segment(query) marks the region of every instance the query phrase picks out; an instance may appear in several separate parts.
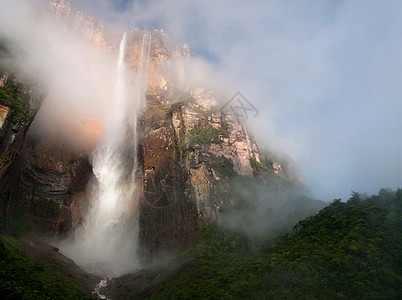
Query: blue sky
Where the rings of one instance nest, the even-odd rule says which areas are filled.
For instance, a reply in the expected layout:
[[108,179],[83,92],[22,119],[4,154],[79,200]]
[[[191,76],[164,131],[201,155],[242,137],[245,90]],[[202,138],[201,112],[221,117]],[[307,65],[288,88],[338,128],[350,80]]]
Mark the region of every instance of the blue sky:
[[95,15],[102,20],[122,27],[163,28],[168,35],[177,40],[189,44],[193,56],[200,57],[236,81],[232,95],[239,89],[261,112],[250,124],[257,139],[289,154],[299,166],[315,196],[324,200],[338,198],[347,199],[351,190],[373,194],[383,187],[397,188],[402,186],[402,56],[402,2],[365,0],[345,1],[306,0],[294,1],[240,1],[236,0],[174,1],[115,1],[73,0],[76,6]]

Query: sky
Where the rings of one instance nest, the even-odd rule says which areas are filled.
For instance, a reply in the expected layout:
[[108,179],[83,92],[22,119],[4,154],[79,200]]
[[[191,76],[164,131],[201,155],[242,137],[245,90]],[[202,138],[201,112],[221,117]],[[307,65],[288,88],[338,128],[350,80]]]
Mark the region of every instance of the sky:
[[[249,119],[249,125],[257,141],[280,152],[288,154],[296,163],[316,198],[329,201],[337,198],[348,199],[352,190],[373,194],[383,187],[395,189],[402,186],[402,7],[402,2],[397,0],[355,0],[351,1],[315,0],[270,0],[260,1],[220,0],[166,0],[152,1],[118,0],[72,0],[76,8],[93,14],[101,21],[127,29],[135,27],[151,29],[163,29],[167,35],[190,46],[192,57],[216,70],[225,86],[225,73],[228,80],[235,83],[227,94],[231,95],[239,91],[259,110],[259,115]],[[9,0],[0,0],[0,4],[10,6]],[[5,14],[0,23],[7,23]],[[13,26],[12,31],[18,32],[18,26]],[[67,61],[66,68],[72,64]]]

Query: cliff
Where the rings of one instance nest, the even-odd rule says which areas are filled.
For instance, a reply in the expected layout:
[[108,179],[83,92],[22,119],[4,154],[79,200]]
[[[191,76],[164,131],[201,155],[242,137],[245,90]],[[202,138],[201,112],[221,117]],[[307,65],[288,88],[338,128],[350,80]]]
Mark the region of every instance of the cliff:
[[0,75],[0,133],[0,180],[22,148],[25,136],[34,117],[40,106],[43,96],[36,86],[28,86],[23,84],[11,74],[4,73]]
[[0,169],[0,200],[1,227],[8,227],[16,211],[16,199],[21,192],[16,184],[19,179],[20,170],[17,166],[16,161],[23,151],[25,137],[31,123],[41,104],[44,97],[40,89],[34,85],[23,84],[20,79],[21,75],[17,76],[15,74],[2,70],[0,77]]
[[[191,59],[188,46],[176,43],[159,30],[148,31],[134,29],[127,32],[127,47],[125,61],[131,72],[141,72],[143,67],[141,59],[145,38],[149,36],[149,62],[145,67],[147,76],[146,107],[139,118],[139,178],[140,194],[138,207],[140,248],[144,257],[154,257],[163,252],[176,252],[194,245],[197,240],[197,232],[206,225],[220,220],[222,207],[235,205],[238,200],[232,188],[233,180],[257,181],[278,188],[298,188],[303,186],[300,175],[294,172],[290,162],[278,160],[268,152],[262,153],[247,129],[246,123],[236,117],[232,112],[222,110],[223,103],[211,92],[198,86],[185,91],[176,86],[174,80],[163,72],[163,65],[176,58],[187,60]],[[66,236],[81,223],[87,206],[87,185],[93,178],[90,160],[91,150],[78,150],[63,144],[29,135],[25,140],[25,135],[39,107],[40,99],[35,89],[21,90],[27,101],[22,115],[17,113],[17,104],[6,103],[3,96],[0,100],[0,151],[1,155],[0,176],[2,180],[1,200],[2,226],[10,230],[21,230],[34,229],[52,235]],[[117,55],[118,47],[122,34],[121,30],[110,28],[96,21],[94,17],[74,10],[68,0],[51,1],[50,13],[67,22],[69,28],[83,34],[83,38],[112,55]],[[10,99],[20,99],[14,93]],[[6,89],[4,84],[0,92]]]
[[235,205],[237,198],[231,187],[233,181],[240,178],[246,181],[261,180],[262,184],[268,185],[274,183],[279,188],[283,185],[296,187],[300,183],[285,175],[287,171],[281,162],[269,158],[260,152],[256,143],[249,134],[245,125],[231,115],[220,111],[218,103],[212,94],[202,89],[193,89],[186,98],[168,105],[148,96],[148,107],[142,118],[144,134],[141,144],[144,192],[140,204],[140,236],[142,244],[152,253],[169,250],[176,251],[194,243],[197,231],[203,226],[220,220],[220,211],[223,206]]

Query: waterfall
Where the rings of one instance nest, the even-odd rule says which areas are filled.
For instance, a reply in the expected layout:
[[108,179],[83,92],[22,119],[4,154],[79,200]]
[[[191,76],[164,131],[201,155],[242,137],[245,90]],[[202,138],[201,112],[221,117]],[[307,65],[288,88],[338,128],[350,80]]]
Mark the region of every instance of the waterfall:
[[[137,131],[138,117],[138,112],[146,106],[146,98],[145,96],[147,88],[148,76],[148,71],[149,59],[151,44],[151,34],[147,29],[143,35],[141,47],[141,51],[139,60],[138,73],[137,81],[136,104],[137,109],[133,109],[134,115],[132,122],[133,126],[133,139],[135,150],[135,157],[138,157],[137,151],[138,139]],[[132,175],[135,179],[135,173],[138,168],[137,160],[134,160],[134,166]]]
[[[149,31],[145,31],[144,35],[143,33],[142,46],[139,64],[139,78],[141,90],[140,92],[141,96],[145,96],[146,89],[147,85],[148,71],[149,58],[151,42],[151,34]],[[145,97],[141,97],[143,98],[141,102],[139,103],[141,107],[145,106]]]
[[140,57],[140,65],[137,76],[138,81],[135,85],[135,91],[132,95],[128,88],[127,72],[124,60],[127,41],[126,32],[122,37],[119,50],[114,87],[114,95],[110,102],[111,109],[104,122],[104,130],[92,157],[93,172],[96,178],[89,188],[90,198],[90,206],[87,212],[82,225],[76,229],[72,239],[63,241],[59,246],[61,252],[89,271],[104,276],[118,276],[134,270],[139,267],[137,255],[138,227],[137,196],[136,171],[138,167],[137,158],[138,139],[137,132],[138,113],[145,105],[145,93],[147,86],[147,74],[151,36],[147,30],[143,37],[142,49]]

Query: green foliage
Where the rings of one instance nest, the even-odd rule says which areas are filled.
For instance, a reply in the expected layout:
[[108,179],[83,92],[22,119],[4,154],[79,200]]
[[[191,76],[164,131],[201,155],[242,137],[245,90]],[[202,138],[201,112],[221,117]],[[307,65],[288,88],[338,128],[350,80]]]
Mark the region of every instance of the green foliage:
[[233,170],[233,168],[231,168],[225,164],[218,164],[214,163],[216,164],[211,164],[211,167],[218,172],[219,175],[226,178],[233,178],[237,175],[238,175],[236,171]]
[[167,114],[171,113],[171,109],[170,105],[166,104],[159,104],[155,105],[149,105],[147,108],[147,114],[151,114],[151,115],[155,114],[159,114],[162,113]]
[[191,144],[209,144],[214,143],[219,144],[221,140],[220,141],[220,136],[226,134],[225,130],[219,129],[214,128],[212,125],[208,124],[205,126],[198,126],[188,131],[188,136]]
[[[24,193],[24,189],[20,184],[15,184],[12,188],[7,191],[5,199],[6,199],[5,204],[12,207],[11,211],[12,211],[8,217],[8,231],[15,236],[19,236],[27,232],[27,227],[23,220],[23,212],[20,207],[21,203],[21,199]],[[15,172],[13,175],[17,176],[20,175],[20,172]]]
[[254,157],[250,157],[250,164],[256,168],[258,170],[268,172],[273,172],[273,168],[269,166],[265,163],[261,162],[258,162]]
[[30,114],[28,113],[29,109],[29,96],[24,91],[22,84],[17,82],[10,77],[6,82],[4,86],[0,88],[0,102],[7,105],[11,108],[12,118],[13,123],[18,120],[23,120],[28,123],[31,122],[32,118]]
[[399,299],[402,293],[402,191],[398,192],[384,191],[367,199],[356,201],[356,194],[346,203],[336,200],[316,215],[300,221],[294,228],[294,233],[284,237],[271,247],[264,247],[242,235],[237,233],[223,231],[215,226],[202,231],[201,242],[181,255],[197,255],[192,264],[179,271],[154,290],[151,299],[335,299]]
[[12,241],[2,238],[0,241],[0,298],[3,299],[92,299],[89,297],[83,296],[79,289],[71,283],[58,277],[47,270],[46,266],[35,261],[26,255],[16,247],[12,245]]
[[180,256],[197,256],[197,258],[191,266],[172,276],[165,283],[155,290],[154,294],[149,298],[154,299],[219,299],[226,298],[230,295],[227,290],[232,282],[236,282],[236,278],[241,277],[238,273],[239,269],[244,267],[253,262],[253,257],[250,253],[249,241],[246,236],[238,233],[223,231],[215,225],[211,225],[208,229],[203,229],[200,233],[201,242],[197,244],[194,248],[184,251]]
[[191,96],[188,96],[188,97],[173,104],[173,106],[179,106],[177,107],[190,105],[192,104],[195,104],[197,102],[195,98]]

